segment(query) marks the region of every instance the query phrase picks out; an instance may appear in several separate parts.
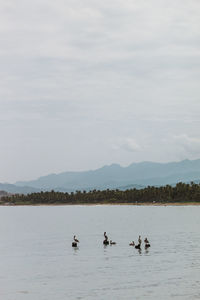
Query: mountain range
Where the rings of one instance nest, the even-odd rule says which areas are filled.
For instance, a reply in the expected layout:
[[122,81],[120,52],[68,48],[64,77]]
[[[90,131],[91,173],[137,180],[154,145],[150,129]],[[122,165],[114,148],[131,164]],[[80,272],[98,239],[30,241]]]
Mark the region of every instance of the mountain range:
[[54,190],[64,192],[70,192],[78,190],[85,190],[87,191],[95,189],[103,190],[104,189],[119,189],[123,190],[128,189],[135,188],[139,189],[149,185],[160,186],[168,184],[173,185],[180,181],[185,182],[195,181],[196,182],[200,182],[200,159],[195,160],[185,160],[178,162],[163,163],[147,162],[134,163],[126,167],[123,167],[117,164],[114,164],[94,170],[77,172],[65,172],[58,174],[50,174],[31,181],[20,181],[13,184],[6,184],[0,183],[0,189],[10,193],[20,193],[25,194],[34,192]]

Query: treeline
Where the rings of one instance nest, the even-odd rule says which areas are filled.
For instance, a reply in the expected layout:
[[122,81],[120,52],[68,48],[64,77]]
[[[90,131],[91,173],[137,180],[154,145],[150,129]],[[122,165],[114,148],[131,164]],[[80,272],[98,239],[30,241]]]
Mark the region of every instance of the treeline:
[[93,190],[88,192],[84,191],[79,191],[68,193],[57,192],[53,191],[47,192],[33,193],[26,195],[21,194],[17,194],[9,196],[2,197],[0,200],[0,204],[15,205],[23,205],[46,204],[114,204],[120,203],[125,204],[129,204],[133,203],[137,204],[144,203],[175,203],[180,202],[184,203],[195,202],[200,202],[200,184],[196,184],[192,182],[190,184],[180,183],[173,187],[169,185],[164,186],[160,187],[149,186],[143,189],[132,189],[124,191],[117,190],[109,190],[109,189],[101,191],[99,190]]

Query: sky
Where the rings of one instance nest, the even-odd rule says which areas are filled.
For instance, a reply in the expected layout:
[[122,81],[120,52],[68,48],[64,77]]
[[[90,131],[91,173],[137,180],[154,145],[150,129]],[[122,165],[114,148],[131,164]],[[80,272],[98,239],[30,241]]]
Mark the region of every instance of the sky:
[[0,0],[0,156],[0,182],[11,182],[34,179],[47,174],[68,171],[77,171],[94,169],[114,163],[126,166],[134,162],[147,161],[166,162],[200,158],[200,0],[194,0],[46,0]]

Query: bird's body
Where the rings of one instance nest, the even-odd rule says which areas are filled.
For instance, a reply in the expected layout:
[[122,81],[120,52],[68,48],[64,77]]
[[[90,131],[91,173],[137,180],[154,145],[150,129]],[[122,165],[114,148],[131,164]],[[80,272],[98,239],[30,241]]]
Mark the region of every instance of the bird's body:
[[110,241],[110,245],[116,245],[116,242],[113,242],[111,239]]
[[133,240],[130,244],[129,242],[129,246],[135,246],[135,244]]
[[76,242],[72,242],[72,247],[77,247],[77,243]]
[[141,245],[139,244],[137,245],[135,245],[135,249],[141,249]]
[[108,235],[107,237],[106,232],[104,232],[104,238],[105,238],[103,242],[104,245],[108,245],[109,244]]
[[109,245],[109,241],[105,239],[103,242],[104,245]]
[[149,248],[150,246],[150,244],[147,238],[147,236],[144,241],[145,245],[145,249]]

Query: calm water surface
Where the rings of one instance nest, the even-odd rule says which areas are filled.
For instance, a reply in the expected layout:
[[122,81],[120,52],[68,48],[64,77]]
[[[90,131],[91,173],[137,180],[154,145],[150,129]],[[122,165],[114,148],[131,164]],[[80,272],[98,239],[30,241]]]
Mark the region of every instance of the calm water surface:
[[[97,299],[132,299],[182,299],[200,299],[200,206],[173,206],[160,207],[138,206],[59,206],[41,207],[0,207],[0,299],[7,300],[58,300],[67,299],[71,300],[82,299],[92,300]],[[141,252],[128,245],[131,240],[137,241],[139,233],[143,239],[147,236],[152,244],[150,250],[145,252],[143,244]],[[117,242],[117,245],[104,247],[102,243],[104,231],[107,231],[108,237]],[[75,233],[80,240],[79,250],[71,247],[72,238]]]

